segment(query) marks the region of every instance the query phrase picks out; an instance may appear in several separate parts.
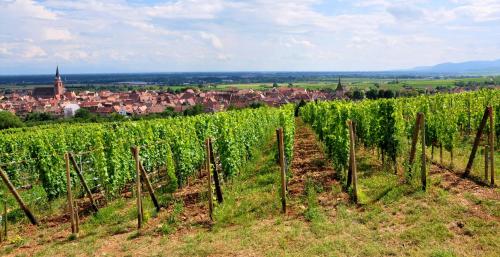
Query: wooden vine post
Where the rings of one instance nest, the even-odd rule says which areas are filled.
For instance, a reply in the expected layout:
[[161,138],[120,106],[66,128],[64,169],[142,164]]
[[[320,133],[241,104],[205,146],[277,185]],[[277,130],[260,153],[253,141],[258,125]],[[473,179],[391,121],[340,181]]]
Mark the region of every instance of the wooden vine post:
[[135,160],[136,166],[136,201],[137,209],[138,217],[137,215],[138,221],[138,229],[140,230],[142,227],[143,215],[142,200],[141,196],[142,192],[141,187],[141,170],[139,156],[139,148],[135,147],[132,147],[131,150]]
[[495,185],[495,177],[494,179],[495,174],[495,170],[494,153],[494,114],[492,106],[488,107],[490,125],[489,134],[489,142],[490,158],[491,180],[490,182],[492,187],[496,186]]
[[67,198],[69,214],[71,223],[71,227],[72,235],[76,236],[77,232],[76,225],[75,217],[74,204],[71,187],[71,183],[70,168],[68,153],[65,153],[64,158],[65,158],[66,170],[66,182]]
[[[484,113],[479,127],[477,131],[476,135],[471,152],[466,168],[463,175],[465,176],[469,175],[473,165],[474,160],[479,144],[483,130],[487,122],[488,117],[490,113],[489,108],[486,108]],[[490,146],[490,151],[493,147]]]
[[355,137],[354,132],[353,125],[351,120],[348,120],[347,123],[349,130],[350,145],[349,164],[351,172],[352,191],[353,201],[358,204],[357,183],[357,173],[355,151]]
[[8,176],[3,169],[0,168],[0,175],[4,183],[12,194],[18,203],[20,207],[25,213],[28,218],[33,225],[37,225],[39,224],[36,218],[35,217],[24,202],[21,197],[18,193],[14,186],[9,179]]
[[80,232],[79,227],[80,223],[79,214],[79,209],[76,199],[74,202],[75,218],[75,223],[76,233],[79,233]]
[[154,190],[152,186],[146,171],[141,162],[140,161],[139,157],[138,159],[140,167],[141,174],[142,176],[142,180],[146,186],[147,189],[149,193],[153,203],[157,211],[160,211],[161,208],[157,199],[155,195]]
[[0,242],[5,241],[7,241],[8,236],[7,231],[7,221],[8,223],[7,216],[7,201],[5,198],[3,201],[3,209],[2,222],[3,226],[0,229]]
[[212,182],[211,170],[210,157],[210,140],[207,138],[205,141],[206,154],[205,167],[206,165],[207,177],[208,177],[207,182],[208,199],[209,217],[212,222],[213,220],[213,201]]
[[421,174],[422,190],[426,192],[427,181],[426,162],[426,152],[425,127],[425,117],[423,113],[419,113],[421,114],[420,122],[421,134],[421,142],[422,150],[421,148],[422,153],[421,160],[422,161],[421,168]]
[[488,180],[489,162],[490,161],[488,155],[489,157],[489,149],[488,145],[485,145],[484,148],[484,178],[487,183],[488,181]]
[[[415,159],[417,145],[418,137],[421,126],[421,122],[423,118],[423,113],[418,113],[417,116],[415,125],[412,137],[412,141],[411,148],[409,155],[409,171],[411,174],[411,169]],[[441,158],[442,156],[442,147],[441,150]]]
[[278,139],[277,137],[278,145],[279,162],[280,168],[280,176],[281,186],[280,190],[281,194],[282,212],[286,214],[286,187],[287,189],[286,182],[286,168],[284,152],[284,141],[283,128],[278,128],[277,131]]
[[95,212],[98,212],[98,209],[93,197],[93,196],[82,174],[80,167],[78,166],[76,161],[72,153],[68,153],[69,157],[70,160],[76,172],[79,179],[82,184],[87,195],[90,201],[92,208]]
[[213,149],[212,139],[210,138],[209,139],[210,160],[212,164],[213,162],[214,167],[213,174],[214,182],[215,186],[216,196],[218,203],[222,203],[223,201],[223,196],[220,184],[219,175],[217,170],[217,166],[215,161],[215,157]]

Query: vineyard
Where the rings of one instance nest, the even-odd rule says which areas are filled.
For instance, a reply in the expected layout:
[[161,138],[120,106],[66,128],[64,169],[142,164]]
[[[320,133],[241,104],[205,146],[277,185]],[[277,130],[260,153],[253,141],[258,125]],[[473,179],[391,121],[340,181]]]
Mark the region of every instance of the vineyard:
[[[136,179],[136,165],[130,150],[134,145],[140,149],[140,157],[148,173],[161,173],[166,178],[162,191],[171,192],[185,185],[188,179],[197,175],[203,166],[205,158],[204,142],[206,138],[212,138],[214,151],[219,159],[225,181],[234,177],[251,157],[251,149],[266,142],[277,127],[285,127],[285,152],[287,161],[292,159],[294,130],[293,115],[293,106],[287,106],[280,109],[266,108],[244,110],[182,118],[163,119],[132,122],[97,124],[55,125],[2,131],[0,137],[0,165],[15,186],[24,190],[23,194],[30,206],[50,206],[52,201],[66,193],[65,164],[65,153],[72,153],[78,164],[91,191],[103,194],[107,201],[116,198]],[[9,206],[16,206],[15,200],[9,197]],[[78,186],[75,175],[72,179],[73,187]],[[5,188],[1,192],[3,196],[8,196]]]
[[[341,179],[346,179],[349,155],[349,134],[346,121],[351,120],[355,123],[356,141],[363,147],[377,152],[380,160],[385,165],[392,168],[397,174],[399,170],[409,170],[408,156],[415,127],[417,113],[423,113],[425,120],[425,145],[431,148],[431,156],[439,147],[442,164],[442,152],[443,148],[450,153],[449,166],[452,170],[457,166],[456,153],[466,148],[470,149],[472,139],[483,118],[486,107],[493,106],[496,114],[500,112],[500,91],[494,90],[486,90],[484,91],[447,95],[423,96],[412,98],[406,98],[356,102],[339,101],[310,103],[300,110],[304,120],[310,123],[326,147],[327,154],[331,159]],[[500,116],[496,115],[494,132],[498,138],[500,131]],[[473,174],[478,177],[482,177],[482,171],[476,168]],[[409,178],[417,176],[413,173],[407,171],[404,175]],[[488,140],[486,136],[482,138],[487,146]],[[486,131],[490,130],[487,125]],[[496,144],[498,150],[498,140]]]
[[[499,247],[500,199],[494,180],[499,174],[498,156],[500,127],[500,90],[484,90],[450,95],[442,94],[382,100],[311,102],[300,108],[291,104],[278,108],[249,109],[189,117],[112,123],[48,126],[3,130],[0,134],[0,165],[35,215],[41,217],[36,236],[13,198],[2,183],[0,192],[7,201],[9,222],[14,224],[9,243],[1,253],[47,256],[93,256],[98,254],[117,256],[260,256],[264,255],[293,256],[365,256],[410,255],[423,256],[492,255]],[[78,239],[68,232],[69,218],[65,197],[72,187],[83,221]],[[86,181],[91,192],[98,200],[98,212],[90,211],[81,181]],[[463,176],[471,156],[474,162],[467,176]],[[141,197],[141,187],[147,188],[152,197]],[[74,160],[74,169],[69,169],[69,160]],[[428,187],[415,186],[424,180]],[[477,154],[471,154],[477,142]],[[149,190],[150,179],[155,189]],[[81,171],[83,179],[76,177]]]

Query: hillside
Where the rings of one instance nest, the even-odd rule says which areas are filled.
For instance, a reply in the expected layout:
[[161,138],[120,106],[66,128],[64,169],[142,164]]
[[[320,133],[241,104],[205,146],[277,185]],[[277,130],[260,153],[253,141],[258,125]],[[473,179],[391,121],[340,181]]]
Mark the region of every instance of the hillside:
[[147,221],[143,230],[139,234],[135,228],[136,224],[133,198],[127,198],[116,201],[101,209],[98,215],[82,217],[82,224],[79,239],[72,241],[67,220],[53,220],[49,225],[39,229],[32,227],[15,227],[14,243],[1,247],[0,254],[7,256],[329,256],[333,255],[346,256],[360,255],[367,256],[405,255],[418,256],[493,256],[500,244],[499,235],[499,205],[500,195],[498,190],[482,187],[435,165],[431,165],[430,186],[427,194],[398,183],[398,176],[384,171],[381,163],[368,152],[360,151],[360,170],[359,185],[368,198],[366,202],[359,205],[353,204],[334,177],[335,173],[310,127],[297,119],[297,132],[295,138],[295,156],[292,162],[287,215],[280,213],[279,194],[279,172],[274,158],[275,140],[256,152],[256,158],[235,180],[223,186],[224,203],[216,206],[213,223],[208,220],[204,187],[206,177],[198,178],[174,195],[175,199],[168,207],[157,214],[148,198],[144,196]]
[[470,74],[483,75],[500,74],[500,59],[496,60],[488,61],[472,61],[457,63],[445,63],[439,64],[432,66],[423,67],[419,67],[412,69],[415,71],[429,73],[459,74],[466,75]]

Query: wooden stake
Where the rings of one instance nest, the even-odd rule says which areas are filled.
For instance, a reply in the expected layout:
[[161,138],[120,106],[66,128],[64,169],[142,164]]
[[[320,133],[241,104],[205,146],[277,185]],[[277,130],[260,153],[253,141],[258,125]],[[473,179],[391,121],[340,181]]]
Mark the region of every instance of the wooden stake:
[[0,175],[11,193],[12,193],[18,203],[20,207],[25,213],[28,218],[33,225],[37,225],[39,224],[35,217],[26,205],[16,190],[14,186],[9,179],[6,173],[0,168]]
[[412,140],[411,149],[409,155],[409,171],[411,174],[411,169],[415,159],[417,143],[419,134],[419,130],[420,130],[423,118],[423,113],[418,113],[417,116],[415,126],[413,133]]
[[486,145],[484,147],[484,177],[486,182],[488,182],[488,180],[489,162],[490,161],[488,155],[489,157],[489,147],[490,146]]
[[[472,150],[465,170],[463,175],[467,177],[470,173],[479,144],[483,130],[486,124],[489,113],[489,109],[487,108],[486,108],[479,127],[477,131]],[[490,144],[491,149],[490,150],[492,149],[491,145]]]
[[142,200],[141,196],[142,192],[141,187],[141,169],[139,159],[139,148],[135,147],[131,147],[132,154],[134,157],[136,164],[136,199],[138,218],[138,229],[140,230],[142,227],[143,215]]
[[79,226],[80,222],[79,217],[79,208],[77,204],[77,203],[76,199],[74,202],[75,218],[76,223],[75,221],[76,234],[77,233],[79,233]]
[[440,163],[442,167],[443,165],[443,148],[441,143],[440,145]]
[[222,203],[223,201],[223,196],[220,184],[218,171],[217,170],[217,166],[215,160],[215,156],[213,150],[212,140],[209,137],[209,142],[210,158],[211,164],[212,162],[214,166],[213,175],[215,186],[216,196],[218,203]]
[[[4,198],[3,203],[4,206],[3,211],[3,240],[6,241],[7,241],[8,237],[7,227],[8,223],[7,214],[7,202]],[[0,233],[1,234],[2,234],[1,230]]]
[[352,124],[351,120],[348,120],[347,123],[349,128],[350,144],[350,158],[349,162],[351,163],[352,185],[352,189],[353,201],[358,204],[357,185],[357,170],[356,166],[355,147],[355,141],[354,143],[355,138]]
[[489,112],[489,122],[490,120],[489,137],[490,159],[491,175],[491,179],[490,183],[493,188],[495,185],[495,177],[494,179],[495,173],[495,166],[494,157],[495,153],[494,146],[494,114],[493,109],[490,105],[488,108]]
[[280,144],[279,150],[280,158],[281,182],[281,192],[282,212],[286,214],[286,187],[287,189],[286,182],[286,171],[284,151],[284,140],[283,129],[279,127],[279,146]]
[[450,169],[453,169],[454,167],[454,155],[453,146],[450,150]]
[[138,157],[138,159],[142,176],[142,179],[149,193],[153,203],[157,211],[160,211],[161,208],[159,204],[155,195],[154,190],[152,186],[146,171],[142,163]]
[[74,204],[71,187],[71,182],[70,169],[69,158],[67,153],[65,153],[64,158],[65,158],[66,170],[66,181],[67,197],[69,213],[71,224],[71,229],[73,236],[77,233],[76,229],[76,225],[74,209]]
[[210,142],[208,138],[205,140],[206,156],[206,162],[205,160],[206,169],[208,177],[207,185],[209,210],[209,217],[212,222],[213,220],[213,205],[212,178],[211,174],[210,155]]
[[432,143],[431,148],[431,163],[434,159],[434,143]]
[[81,172],[81,170],[76,161],[74,157],[71,153],[67,153],[69,154],[69,158],[76,172],[79,179],[82,184],[87,195],[90,201],[92,208],[95,212],[99,212],[98,211],[97,205],[96,205],[91,192]]
[[422,190],[425,191],[426,191],[427,180],[426,163],[426,152],[425,130],[425,117],[422,113],[422,116],[420,120],[421,134],[422,155],[421,157],[422,161],[421,174]]
[[279,129],[276,129],[277,148],[278,152],[277,164],[280,165],[281,163],[280,146],[281,148],[280,143],[280,134]]

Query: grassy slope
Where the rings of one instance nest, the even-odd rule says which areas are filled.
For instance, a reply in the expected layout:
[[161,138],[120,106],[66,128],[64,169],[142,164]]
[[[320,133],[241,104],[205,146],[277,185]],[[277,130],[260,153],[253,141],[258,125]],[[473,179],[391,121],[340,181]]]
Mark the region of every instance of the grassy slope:
[[[225,204],[216,207],[214,224],[209,226],[205,212],[206,198],[204,193],[196,194],[196,203],[177,202],[156,216],[150,202],[146,201],[145,211],[150,218],[143,232],[139,235],[135,230],[134,199],[118,200],[103,208],[98,215],[85,220],[80,237],[77,241],[69,241],[68,224],[51,227],[45,225],[40,229],[23,226],[25,231],[16,230],[13,243],[0,247],[0,255],[15,256],[195,256],[226,256],[230,255],[259,256],[371,256],[394,255],[429,256],[495,256],[500,246],[500,210],[498,189],[494,190],[475,186],[472,182],[461,180],[433,167],[428,192],[424,193],[415,186],[398,186],[399,177],[381,170],[380,165],[369,152],[360,151],[359,156],[360,185],[363,204],[358,206],[348,202],[337,183],[330,188],[325,188],[311,175],[303,185],[304,192],[289,199],[290,209],[287,215],[280,214],[278,169],[273,158],[274,142],[261,152],[256,152],[256,158],[234,181],[224,186]],[[309,129],[299,122],[297,137],[301,137]],[[307,162],[316,163],[326,162],[323,156],[314,156]],[[203,191],[196,182],[191,191]]]

